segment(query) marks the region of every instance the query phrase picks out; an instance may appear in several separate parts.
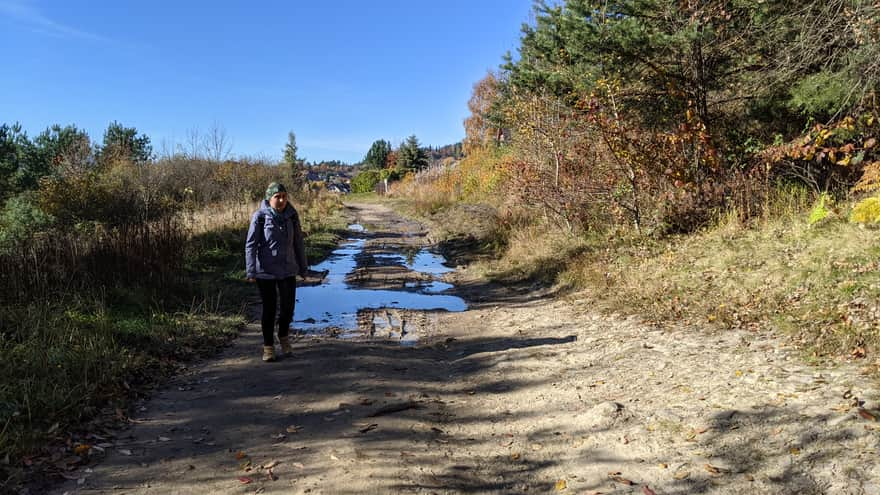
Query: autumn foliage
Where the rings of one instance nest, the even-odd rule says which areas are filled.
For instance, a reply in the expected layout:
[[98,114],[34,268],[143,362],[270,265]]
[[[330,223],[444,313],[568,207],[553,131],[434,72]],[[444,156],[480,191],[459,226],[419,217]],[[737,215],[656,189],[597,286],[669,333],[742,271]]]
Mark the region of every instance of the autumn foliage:
[[500,72],[489,74],[474,85],[465,126],[465,157],[443,172],[426,173],[418,184],[450,199],[478,199],[513,204],[572,233],[630,228],[651,235],[693,231],[732,211],[743,220],[767,214],[768,198],[782,185],[798,184],[834,196],[869,194],[880,189],[880,158],[877,154],[876,94],[878,83],[877,5],[868,1],[813,0],[796,9],[782,0],[763,2],[606,2],[570,0],[553,4],[537,2],[534,23],[524,27],[517,59],[509,55]]

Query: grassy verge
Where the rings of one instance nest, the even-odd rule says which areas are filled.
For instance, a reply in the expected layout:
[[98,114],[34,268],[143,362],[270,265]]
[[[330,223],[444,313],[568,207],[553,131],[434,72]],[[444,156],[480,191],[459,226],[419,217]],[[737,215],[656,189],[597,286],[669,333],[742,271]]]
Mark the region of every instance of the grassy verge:
[[300,207],[303,229],[306,236],[306,252],[309,263],[316,264],[328,256],[337,246],[340,240],[344,238],[349,222],[344,213],[340,198],[334,195],[326,195],[304,204]]
[[[108,286],[73,292],[57,298],[0,307],[0,371],[4,378],[0,387],[0,492],[11,490],[28,476],[49,477],[88,461],[88,457],[99,453],[95,436],[124,418],[133,400],[143,396],[194,358],[210,356],[229,343],[246,321],[246,302],[256,296],[254,286],[244,281],[244,241],[247,225],[240,215],[205,224],[186,244],[184,271],[174,285],[160,287]],[[315,264],[336,246],[338,232],[346,228],[338,201],[315,200],[301,209],[309,261]]]
[[786,334],[812,358],[831,356],[862,358],[880,352],[880,249],[877,231],[860,227],[838,218],[810,227],[807,222],[808,212],[768,221],[755,228],[744,228],[732,220],[699,234],[673,239],[663,243],[621,245],[609,250],[592,250],[572,260],[559,281],[588,290],[613,310],[642,314],[657,322],[681,321],[724,328],[768,328]]
[[689,324],[718,329],[731,328],[771,329],[789,337],[809,359],[866,357],[880,365],[880,251],[880,231],[847,222],[841,214],[811,226],[808,202],[792,197],[790,203],[776,209],[767,219],[750,226],[741,225],[734,214],[700,233],[657,240],[637,237],[627,232],[590,236],[572,236],[551,225],[511,214],[491,216],[494,226],[460,228],[476,217],[483,221],[490,217],[466,214],[474,208],[455,203],[439,211],[421,208],[414,201],[396,200],[394,207],[434,225],[444,225],[439,235],[441,242],[461,237],[481,239],[477,247],[484,256],[474,257],[471,270],[492,280],[506,284],[529,283],[557,284],[561,290],[586,291],[603,310],[625,314],[636,314],[658,324]]
[[478,262],[486,262],[502,255],[507,245],[508,233],[505,224],[510,221],[493,206],[475,203],[450,203],[440,207],[422,202],[399,198],[377,199],[388,205],[403,216],[417,220],[428,226],[431,241],[436,244],[450,262],[458,264],[472,264]]

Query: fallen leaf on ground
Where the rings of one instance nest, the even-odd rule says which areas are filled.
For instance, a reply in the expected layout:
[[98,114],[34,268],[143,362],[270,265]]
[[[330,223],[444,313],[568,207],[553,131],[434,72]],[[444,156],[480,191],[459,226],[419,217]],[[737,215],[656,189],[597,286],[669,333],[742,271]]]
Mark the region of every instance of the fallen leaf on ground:
[[253,482],[253,481],[251,478],[247,477],[239,477],[238,479],[240,483],[245,484],[249,484]]
[[274,460],[262,466],[265,469],[270,469],[278,465],[279,464],[278,461],[274,461]]
[[521,455],[520,453],[514,453],[510,455],[510,457],[512,460],[516,460],[520,459]]
[[676,480],[683,480],[689,478],[691,473],[689,471],[685,470],[681,470],[674,473],[673,478]]
[[802,452],[801,451],[800,449],[796,447],[792,447],[789,452],[793,455],[798,455]]
[[877,416],[873,413],[865,409],[860,408],[858,411],[859,415],[863,418],[870,421],[878,421],[878,420]]
[[562,491],[566,490],[567,486],[567,481],[563,479],[559,479],[555,484],[555,490],[558,491]]
[[286,433],[298,433],[304,427],[296,425],[292,425],[287,427],[286,431],[288,432]]
[[91,446],[86,444],[80,444],[74,448],[74,453],[77,455],[81,455],[79,456],[86,454],[91,448]]
[[707,471],[713,475],[718,475],[722,474],[722,470],[710,464],[705,464],[704,467]]
[[333,460],[337,461],[341,460],[334,454],[330,454],[330,458]]
[[628,486],[631,486],[635,484],[634,482],[628,479],[622,477],[620,472],[609,472],[609,478],[614,481]]
[[246,457],[247,455],[246,453],[242,451],[238,451],[235,456],[237,460],[240,460]]

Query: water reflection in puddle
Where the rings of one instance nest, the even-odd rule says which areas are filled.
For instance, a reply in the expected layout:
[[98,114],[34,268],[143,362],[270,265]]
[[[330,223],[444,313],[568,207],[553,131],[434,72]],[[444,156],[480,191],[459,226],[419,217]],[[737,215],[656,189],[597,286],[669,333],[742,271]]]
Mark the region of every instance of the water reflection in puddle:
[[[327,260],[313,268],[318,271],[330,270],[321,285],[297,288],[297,296],[295,329],[312,333],[321,329],[332,328],[340,330],[343,338],[361,336],[365,330],[372,336],[396,339],[403,344],[414,344],[419,336],[413,323],[400,316],[402,312],[394,311],[395,315],[387,317],[374,316],[370,322],[358,321],[358,312],[367,309],[383,309],[423,311],[438,310],[457,312],[467,310],[466,303],[461,298],[441,293],[454,287],[450,284],[432,278],[450,272],[451,268],[445,266],[443,257],[423,249],[410,254],[386,253],[374,255],[381,264],[400,264],[417,273],[430,275],[429,279],[416,282],[407,282],[401,290],[375,290],[360,288],[347,284],[345,278],[357,268],[356,257],[363,252],[365,239],[351,238],[332,253]],[[349,227],[350,232],[361,233],[366,229],[356,224]],[[377,315],[390,313],[375,311]],[[366,322],[370,329],[362,328]]]
[[409,255],[402,254],[386,253],[374,254],[373,257],[382,264],[395,263],[401,264],[414,271],[434,275],[440,275],[452,272],[454,270],[444,265],[446,259],[441,256],[424,249]]

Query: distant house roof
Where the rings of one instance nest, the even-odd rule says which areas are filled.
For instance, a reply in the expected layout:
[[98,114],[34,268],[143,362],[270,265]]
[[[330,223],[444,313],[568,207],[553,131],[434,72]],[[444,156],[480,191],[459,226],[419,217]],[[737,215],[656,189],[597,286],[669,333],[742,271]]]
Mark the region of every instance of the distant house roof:
[[347,194],[351,192],[350,188],[347,184],[337,183],[331,183],[333,184],[328,184],[327,188],[330,192],[334,192],[338,193]]

